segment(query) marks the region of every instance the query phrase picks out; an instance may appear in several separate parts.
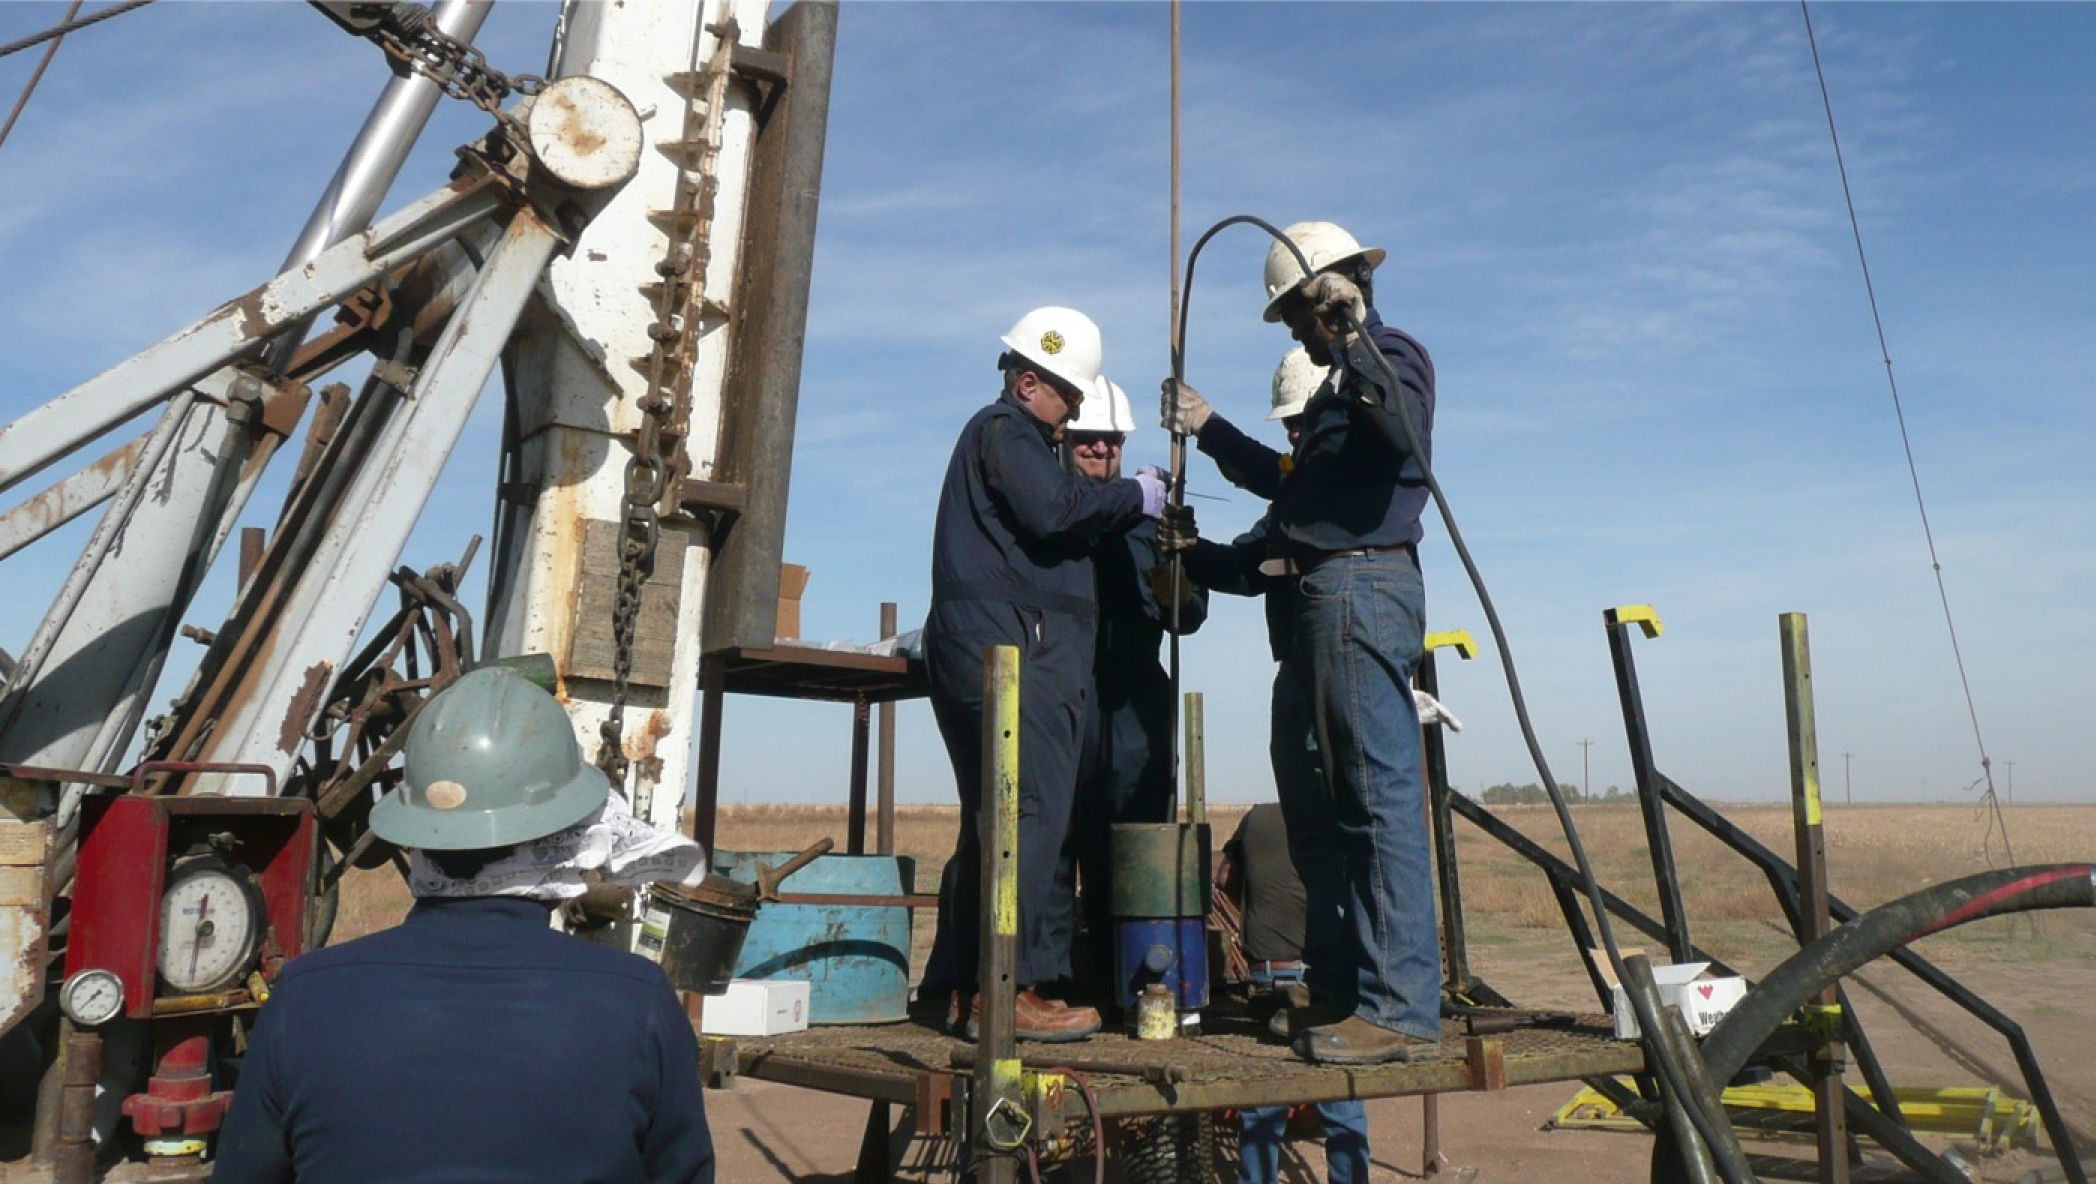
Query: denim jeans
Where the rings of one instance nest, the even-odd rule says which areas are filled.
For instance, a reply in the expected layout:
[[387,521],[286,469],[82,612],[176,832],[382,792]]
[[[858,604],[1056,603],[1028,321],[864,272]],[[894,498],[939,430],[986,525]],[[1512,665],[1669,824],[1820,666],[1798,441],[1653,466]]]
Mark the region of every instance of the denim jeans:
[[[1354,976],[1351,990],[1342,982],[1331,1001],[1381,1027],[1428,1039],[1438,1039],[1440,969],[1429,842],[1423,811],[1422,748],[1411,680],[1423,653],[1424,593],[1420,571],[1403,552],[1332,558],[1302,575],[1288,664],[1307,693],[1330,812],[1328,830],[1300,835],[1290,815],[1291,842],[1301,852],[1339,853],[1343,872],[1342,966]],[[1325,978],[1313,968],[1313,993]]]
[[[1326,1173],[1329,1184],[1369,1184],[1368,1120],[1362,1100],[1345,1100],[1318,1104],[1318,1110],[1324,1126]],[[1278,1178],[1279,1151],[1288,1120],[1289,1108],[1284,1106],[1250,1108],[1241,1112],[1239,1184],[1275,1184]]]
[[1279,803],[1288,833],[1291,862],[1304,887],[1306,906],[1300,957],[1310,968],[1302,978],[1315,996],[1334,999],[1351,998],[1355,992],[1351,958],[1347,956],[1342,920],[1345,885],[1343,868],[1326,844],[1333,831],[1329,792],[1324,784],[1309,699],[1295,673],[1286,664],[1277,672],[1272,697],[1270,755]]

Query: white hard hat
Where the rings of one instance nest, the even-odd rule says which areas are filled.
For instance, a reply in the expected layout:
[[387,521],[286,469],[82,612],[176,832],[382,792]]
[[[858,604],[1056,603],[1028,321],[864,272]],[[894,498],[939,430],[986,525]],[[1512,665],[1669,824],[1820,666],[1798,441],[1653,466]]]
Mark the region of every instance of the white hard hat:
[[1129,401],[1124,391],[1110,379],[1101,374],[1091,394],[1080,406],[1077,416],[1066,425],[1066,431],[1076,433],[1128,433],[1134,429],[1134,419]]
[[1035,309],[1022,316],[1002,339],[1005,346],[1035,365],[1068,383],[1085,397],[1094,394],[1100,376],[1103,348],[1100,331],[1092,320],[1080,312],[1064,307],[1048,306]]
[[1304,348],[1298,346],[1283,357],[1274,374],[1272,384],[1272,411],[1267,419],[1275,421],[1300,414],[1324,379],[1326,371],[1313,362]]
[[[1307,221],[1290,225],[1283,232],[1307,258],[1313,274],[1358,257],[1364,258],[1371,269],[1378,267],[1387,255],[1382,248],[1363,248],[1351,234],[1332,222]],[[1264,313],[1264,321],[1280,322],[1279,304],[1281,299],[1308,278],[1287,246],[1277,241],[1271,245],[1265,262],[1264,281],[1269,301]]]

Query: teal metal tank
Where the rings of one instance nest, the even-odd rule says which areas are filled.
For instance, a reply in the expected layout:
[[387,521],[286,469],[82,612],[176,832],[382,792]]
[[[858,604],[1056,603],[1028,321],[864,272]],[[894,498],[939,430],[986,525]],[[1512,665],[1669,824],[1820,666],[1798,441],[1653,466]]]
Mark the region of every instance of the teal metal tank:
[[[734,973],[737,978],[810,980],[810,1022],[814,1024],[896,1023],[907,1018],[912,912],[908,907],[884,904],[795,904],[763,903],[746,936]],[[779,884],[781,893],[876,898],[910,895],[914,890],[914,861],[906,856],[827,854],[815,859]],[[797,853],[715,851],[713,870],[739,882],[756,884],[758,862],[776,869]]]

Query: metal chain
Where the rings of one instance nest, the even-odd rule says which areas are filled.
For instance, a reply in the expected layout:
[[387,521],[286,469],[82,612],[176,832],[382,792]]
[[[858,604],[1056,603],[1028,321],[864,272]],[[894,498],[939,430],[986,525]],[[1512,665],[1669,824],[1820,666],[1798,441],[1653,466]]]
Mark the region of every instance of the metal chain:
[[535,95],[546,87],[546,79],[529,74],[507,75],[490,67],[480,50],[447,34],[438,28],[429,10],[417,4],[392,4],[378,23],[364,34],[400,65],[433,80],[445,94],[474,104],[505,124],[514,122],[501,106],[511,94]]
[[675,224],[686,228],[681,235],[672,230],[665,257],[654,269],[660,278],[655,321],[647,330],[652,343],[648,389],[638,405],[643,417],[627,464],[618,584],[613,607],[613,691],[609,714],[599,730],[602,743],[597,764],[614,782],[622,785],[630,765],[623,748],[623,724],[644,585],[653,574],[660,531],[660,507],[673,476],[682,476],[677,459],[688,428],[691,378],[703,312],[707,252],[706,237],[712,223],[713,174],[720,144],[731,52],[740,35],[733,21],[707,27],[716,37],[714,58],[699,76],[708,83],[703,95],[695,89],[686,106],[684,135],[687,144],[696,144],[696,156],[680,171],[672,209],[694,215]]

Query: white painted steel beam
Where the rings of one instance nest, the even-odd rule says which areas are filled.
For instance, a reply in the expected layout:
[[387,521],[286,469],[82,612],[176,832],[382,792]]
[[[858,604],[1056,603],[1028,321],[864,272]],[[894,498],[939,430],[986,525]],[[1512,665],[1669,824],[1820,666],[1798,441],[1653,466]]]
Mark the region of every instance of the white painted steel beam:
[[149,437],[143,434],[116,450],[22,502],[0,516],[0,559],[6,558],[99,505],[115,494],[135,469]]
[[[660,265],[670,250],[669,229],[697,211],[676,208],[680,173],[698,158],[688,141],[709,113],[703,106],[687,121],[697,74],[721,48],[712,28],[735,23],[741,44],[758,45],[765,29],[766,0],[661,0],[648,4],[569,3],[555,65],[555,76],[586,74],[612,83],[646,114],[640,171],[583,233],[572,253],[554,262],[509,354],[520,430],[518,480],[533,489],[510,515],[493,554],[510,558],[505,570],[491,571],[487,626],[490,653],[548,652],[560,666],[568,708],[586,752],[595,756],[614,688],[607,678],[577,676],[570,661],[585,584],[616,579],[616,558],[582,551],[586,522],[617,523],[623,519],[624,471],[641,418]],[[684,460],[691,477],[713,476],[735,278],[740,272],[744,204],[754,127],[747,87],[730,83],[717,118],[719,146],[709,178],[715,189],[705,244],[704,294]],[[675,646],[666,685],[633,685],[624,718],[627,756],[635,762],[625,792],[639,818],[673,829],[690,774],[696,726],[700,626],[709,552],[696,534],[677,589]]]
[[376,226],[324,252],[115,367],[0,429],[0,492],[8,488],[207,375],[252,352],[276,334],[303,321],[388,272],[411,261],[503,208],[509,195],[492,182],[441,188]]

